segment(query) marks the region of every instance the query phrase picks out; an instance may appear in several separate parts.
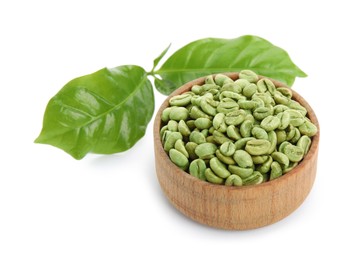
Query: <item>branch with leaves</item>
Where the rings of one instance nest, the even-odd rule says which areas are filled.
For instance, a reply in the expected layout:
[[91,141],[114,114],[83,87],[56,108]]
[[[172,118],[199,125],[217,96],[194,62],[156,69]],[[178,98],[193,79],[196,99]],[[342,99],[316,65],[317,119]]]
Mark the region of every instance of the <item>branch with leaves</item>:
[[156,67],[169,49],[170,45],[154,61],[154,66],[150,72],[146,72],[142,67],[133,65],[125,65],[109,69],[105,68],[91,74],[76,78],[67,83],[49,102],[45,111],[42,130],[35,142],[52,145],[61,149],[68,153],[76,159],[82,159],[87,153],[108,154],[117,153],[130,149],[138,140],[144,136],[147,126],[154,113],[154,97],[153,88],[149,76],[154,77],[154,83],[157,90],[163,94],[168,95],[187,82],[206,75],[227,72],[237,72],[247,68],[259,74],[281,81],[291,87],[297,77],[306,77],[306,74],[293,63],[287,52],[264,39],[256,36],[247,35],[232,39],[206,38],[192,42],[178,50],[167,59],[158,70]]

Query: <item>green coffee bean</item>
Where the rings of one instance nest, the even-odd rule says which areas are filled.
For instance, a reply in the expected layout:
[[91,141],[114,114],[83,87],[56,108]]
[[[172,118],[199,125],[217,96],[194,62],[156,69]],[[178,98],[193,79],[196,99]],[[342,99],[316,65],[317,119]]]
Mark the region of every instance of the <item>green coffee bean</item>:
[[176,132],[178,131],[178,122],[174,120],[169,120],[167,126],[169,131]]
[[288,157],[291,162],[297,162],[301,161],[304,155],[304,151],[302,147],[296,146],[291,144],[284,146],[284,154]]
[[[243,150],[238,150],[234,153],[233,158],[240,167],[245,168],[249,168],[253,167],[253,162],[250,154],[247,152]],[[248,144],[250,142],[249,140]]]
[[168,107],[164,109],[162,113],[161,118],[163,122],[168,122],[169,118],[170,110],[171,112],[172,107]]
[[207,169],[205,161],[201,159],[196,159],[192,161],[189,166],[189,171],[190,175],[191,175],[202,180],[206,180],[205,173],[206,167]]
[[263,182],[263,176],[260,172],[256,171],[254,171],[252,175],[247,178],[243,180],[243,185],[254,185],[259,184]]
[[160,131],[160,136],[163,140],[163,136],[165,131],[169,131],[168,128],[168,126],[166,125],[162,127]]
[[223,133],[224,132],[226,132],[227,126],[225,123],[225,114],[221,113],[218,113],[214,118],[212,123],[215,130],[216,130]]
[[274,100],[276,104],[288,105],[287,104],[289,103],[290,99],[280,93],[281,92],[276,91],[274,95]]
[[242,186],[242,179],[237,175],[232,174],[231,176],[230,174],[230,176],[226,178],[225,185],[228,186]]
[[258,104],[258,103],[252,100],[241,100],[238,102],[238,106],[240,109],[251,110],[257,108]]
[[172,132],[173,131],[165,130],[164,130],[161,136],[161,141],[163,145],[164,145],[169,136]]
[[171,161],[182,169],[185,170],[186,170],[189,165],[189,162],[187,157],[183,154],[175,149],[170,149],[169,154]]
[[272,94],[274,94],[276,88],[272,81],[266,78],[262,78],[264,79],[260,79],[257,83],[257,89],[259,93],[266,93],[264,92],[268,91]]
[[250,70],[242,70],[239,74],[239,78],[241,79],[245,79],[251,83],[254,83],[258,81],[258,75],[252,71]]
[[261,164],[265,163],[265,162],[268,158],[270,156],[266,155],[260,155],[256,156],[252,156],[253,163],[256,164]]
[[273,163],[272,161],[271,167],[270,180],[276,179],[277,178],[281,176],[282,174],[282,169],[280,164],[276,161],[274,161]]
[[286,141],[288,141],[292,140],[295,136],[296,135],[296,131],[294,126],[290,124],[286,130],[287,132]]
[[266,86],[268,91],[271,95],[275,95],[274,94],[276,90],[276,88],[274,84],[271,80],[265,78],[264,81],[265,84],[266,82]]
[[226,114],[235,111],[239,109],[239,107],[238,103],[231,99],[225,98],[218,104],[217,110],[219,113],[223,113]]
[[189,115],[192,119],[203,118],[207,118],[211,119],[211,116],[210,116],[204,112],[197,106],[193,106],[190,111],[189,114]]
[[214,77],[211,75],[210,75],[206,77],[205,80],[205,84],[214,84],[215,85],[216,84],[214,80]]
[[290,109],[286,111],[290,116],[290,124],[296,127],[301,125],[305,122],[304,117],[298,110]]
[[303,124],[299,126],[299,130],[302,135],[306,135],[306,136],[310,137],[314,136],[317,132],[317,128],[316,125],[315,125],[309,121],[306,120]]
[[271,131],[277,129],[280,124],[280,119],[278,117],[269,115],[271,116],[268,116],[262,120],[260,126],[267,131]]
[[195,154],[201,159],[209,159],[213,158],[216,150],[217,150],[217,146],[215,144],[211,143],[209,143],[205,142],[198,145],[195,150]]
[[234,100],[238,100],[242,99],[243,96],[237,93],[230,91],[225,91],[227,90],[223,91],[222,91],[219,97],[220,97],[220,100],[223,100],[223,98],[230,98]]
[[235,148],[236,150],[235,144],[232,142],[227,141],[229,142],[225,142],[220,146],[220,150],[223,155],[228,156],[232,156],[235,152]]
[[287,141],[282,142],[279,146],[278,151],[282,153],[284,153],[284,150],[286,146],[291,145],[291,143]]
[[191,142],[187,142],[185,145],[186,151],[188,152],[189,156],[190,159],[193,160],[197,158],[198,158],[198,157],[195,152],[195,150],[198,145],[197,143]]
[[232,157],[223,155],[218,148],[215,153],[216,157],[222,162],[228,165],[232,165],[236,164],[236,163]]
[[273,106],[275,105],[275,101],[274,100],[269,92],[265,92],[267,93],[255,93],[252,97],[252,99],[257,98],[258,98],[262,99],[266,107],[267,104],[268,105]]
[[195,131],[191,132],[191,133],[189,137],[190,142],[193,142],[197,144],[201,144],[206,142],[206,138],[202,133]]
[[307,113],[307,111],[305,107],[304,107],[298,102],[294,100],[290,100],[288,104],[287,105],[290,109],[294,109],[298,111],[305,117]]
[[229,91],[239,94],[241,93],[243,86],[242,88],[242,84],[237,84],[239,83],[235,81],[234,83],[227,83],[223,85],[221,89],[220,88],[221,93],[225,91]]
[[174,147],[174,148],[186,156],[186,158],[189,158],[189,155],[185,147],[185,145],[183,141],[181,140],[183,139],[179,139],[175,142]]
[[289,140],[290,142],[294,144],[297,143],[297,142],[301,136],[300,130],[298,128],[294,128],[295,134],[291,140]]
[[234,165],[230,165],[229,164],[228,169],[232,174],[235,174],[239,176],[243,179],[244,179],[252,175],[253,173],[253,168],[244,168]]
[[291,99],[292,97],[292,90],[291,92],[290,88],[284,87],[280,87],[276,89],[278,91],[283,95],[288,98]]
[[[241,78],[238,79],[233,83],[237,85],[241,88],[241,90],[245,88],[246,86],[250,84],[250,83],[247,79]],[[239,94],[241,92],[240,90]]]
[[254,126],[251,131],[252,135],[253,136],[257,139],[264,139],[268,140],[268,133],[263,129],[257,126]]
[[283,153],[279,152],[273,152],[271,155],[272,159],[277,162],[283,166],[283,168],[287,168],[288,167],[290,162],[288,157]]
[[221,74],[217,74],[214,79],[215,83],[220,86],[224,86],[222,85],[229,83],[233,83],[234,81],[232,79],[225,75]]
[[250,84],[245,87],[244,87],[242,92],[245,97],[250,98],[256,93],[257,88],[256,84],[250,83],[252,84]]
[[276,131],[277,141],[277,145],[281,144],[282,142],[286,141],[286,137],[287,137],[286,131],[282,130],[276,130],[275,133]]
[[227,168],[224,163],[223,163],[216,157],[215,157],[211,159],[210,160],[209,162],[211,170],[218,176],[222,178],[226,178],[232,174],[227,170]]
[[242,137],[250,137],[251,135],[251,131],[253,126],[253,122],[252,121],[247,119],[247,120],[244,121],[240,126],[240,133]]
[[197,118],[194,123],[196,127],[197,128],[201,130],[203,129],[207,129],[211,127],[212,125],[212,121],[210,119],[206,118]]
[[220,89],[220,87],[218,85],[214,84],[204,84],[203,86],[202,84],[202,89],[205,94],[209,94],[211,92],[208,92],[215,89],[216,90]]
[[268,152],[271,146],[271,144],[268,140],[260,139],[253,139],[255,140],[251,140],[246,143],[245,149],[249,154],[254,155],[261,155],[268,154]]
[[272,162],[273,162],[273,159],[270,155],[267,160],[262,164],[257,166],[256,169],[258,171],[263,174],[266,174],[270,170]]
[[270,147],[268,151],[268,154],[270,154],[275,151],[277,144],[277,136],[275,132],[276,131],[271,131],[269,132],[268,133],[268,140],[270,143]]
[[251,100],[257,103],[257,108],[262,107],[266,106],[265,105],[264,101],[258,97],[255,96],[254,98],[253,96]]
[[290,108],[284,105],[279,104],[279,105],[274,106],[274,114],[276,115],[280,113],[285,111],[286,110],[290,109]]
[[210,102],[211,104],[211,99],[207,98],[202,98],[200,102],[200,106],[203,112],[204,112],[209,115],[214,116],[215,116],[217,112],[216,108],[211,105]]
[[171,109],[169,115],[169,119],[177,121],[184,120],[186,120],[188,118],[189,114],[188,110],[186,108],[182,107],[171,107]]
[[201,98],[205,99],[206,102],[211,106],[215,108],[219,105],[220,102],[214,99],[216,99],[216,96],[212,95],[211,97],[209,96],[210,97],[205,97],[205,95]]
[[208,167],[205,171],[205,177],[208,182],[215,184],[222,184],[224,183],[224,179],[215,175],[213,171],[209,168]]
[[245,119],[246,115],[246,112],[243,110],[238,110],[236,111],[235,111],[227,113],[224,119],[224,120],[227,125],[232,125],[236,126],[241,124]]
[[177,132],[170,132],[166,138],[164,145],[164,150],[168,152],[169,151],[174,147],[175,143],[178,139],[181,139],[181,141],[183,137],[182,137],[181,133]]
[[191,101],[192,95],[190,93],[192,92],[188,92],[183,94],[174,96],[171,98],[170,98],[169,102],[171,106],[179,106],[184,107],[188,105]]
[[289,126],[290,122],[290,114],[286,111],[282,112],[281,112],[276,115],[280,120],[280,125],[279,123],[278,129],[283,130],[287,128]]
[[197,85],[193,85],[195,86],[192,86],[191,91],[197,95],[198,95],[202,94],[203,90],[201,86]]
[[307,154],[310,148],[311,143],[311,139],[307,136],[305,135],[299,138],[301,139],[298,140],[296,145],[300,147],[304,150],[304,155]]
[[255,119],[260,120],[262,120],[268,116],[273,115],[274,111],[274,110],[271,105],[266,107],[257,107],[254,111],[253,115]]
[[241,138],[240,133],[238,128],[237,128],[233,125],[229,125],[227,128],[226,132],[228,137],[236,141],[237,140],[239,140]]
[[266,79],[260,79],[257,83],[257,91],[260,93],[265,93],[267,91],[267,87],[266,82],[263,81]]
[[181,135],[185,137],[189,136],[191,132],[188,126],[185,122],[184,120],[180,120],[178,124],[178,130],[181,134]]

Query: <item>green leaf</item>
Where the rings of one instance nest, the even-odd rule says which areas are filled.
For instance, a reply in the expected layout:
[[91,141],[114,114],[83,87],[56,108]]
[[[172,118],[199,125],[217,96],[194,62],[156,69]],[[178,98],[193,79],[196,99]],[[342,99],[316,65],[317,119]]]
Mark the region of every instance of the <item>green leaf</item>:
[[306,77],[306,74],[295,65],[291,60],[287,52],[264,39],[256,36],[248,35],[233,39],[207,38],[195,41],[181,48],[165,61],[161,68],[154,72],[163,79],[155,81],[156,87],[164,94],[169,94],[177,88],[187,82],[203,76],[216,73],[231,72],[236,72],[245,69],[250,69],[257,73],[283,82],[290,86],[292,85],[296,77]]
[[68,83],[49,101],[44,115],[42,132],[34,142],[38,143],[49,144],[62,149],[77,159],[83,158],[88,152],[104,154],[109,154],[124,151],[130,148],[145,134],[146,128],[154,112],[154,96],[152,86],[144,69],[137,66],[126,65],[110,69],[105,68],[91,74],[74,79]]

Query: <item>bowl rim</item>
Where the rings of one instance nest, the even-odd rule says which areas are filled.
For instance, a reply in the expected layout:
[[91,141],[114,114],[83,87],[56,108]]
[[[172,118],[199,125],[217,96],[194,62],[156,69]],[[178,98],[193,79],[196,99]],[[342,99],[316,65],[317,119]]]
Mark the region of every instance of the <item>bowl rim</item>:
[[[238,191],[242,190],[268,188],[281,182],[286,182],[290,178],[302,171],[307,163],[317,152],[320,138],[320,126],[316,115],[314,111],[307,101],[302,96],[292,89],[291,90],[293,94],[292,99],[298,102],[307,109],[307,115],[313,124],[315,124],[318,130],[316,134],[311,138],[312,140],[310,148],[308,152],[298,165],[285,174],[273,180],[254,185],[240,186],[230,186],[214,184],[197,178],[191,175],[177,166],[172,162],[162,146],[160,135],[161,123],[162,123],[161,116],[163,110],[169,106],[169,101],[171,97],[181,94],[190,90],[193,85],[203,85],[207,76],[214,76],[218,74],[224,74],[234,80],[239,79],[239,72],[227,72],[225,73],[220,73],[210,74],[193,80],[186,83],[171,93],[163,102],[159,108],[155,117],[153,126],[154,146],[159,146],[158,152],[164,155],[167,164],[175,167],[173,173],[179,175],[180,172],[182,177],[188,179],[189,181],[198,182],[198,184],[205,188],[210,188],[223,189],[227,191]],[[276,87],[282,87],[291,88],[278,80],[259,75],[259,79],[264,78],[270,79]]]

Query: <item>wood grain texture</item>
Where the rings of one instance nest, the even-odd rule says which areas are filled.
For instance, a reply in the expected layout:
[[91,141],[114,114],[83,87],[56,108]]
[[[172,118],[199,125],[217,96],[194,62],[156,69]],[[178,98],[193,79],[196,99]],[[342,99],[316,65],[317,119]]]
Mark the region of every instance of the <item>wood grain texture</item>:
[[[220,185],[215,185],[198,179],[185,172],[172,163],[162,147],[160,136],[161,120],[161,114],[164,109],[169,106],[168,102],[171,97],[187,91],[195,84],[204,84],[204,78],[200,78],[184,85],[171,94],[160,107],[154,120],[154,138],[155,160],[157,177],[164,194],[175,207],[185,215],[200,223],[218,228],[232,230],[244,230],[257,228],[277,222],[290,214],[302,204],[312,188],[316,174],[320,132],[319,123],[313,110],[303,98],[293,90],[293,97],[307,109],[309,118],[317,126],[319,131],[312,139],[312,144],[308,153],[297,167],[283,176],[272,181],[253,186],[231,187]],[[286,87],[283,83],[273,80],[274,84],[278,87]],[[227,73],[233,79],[238,79],[238,73]]]

